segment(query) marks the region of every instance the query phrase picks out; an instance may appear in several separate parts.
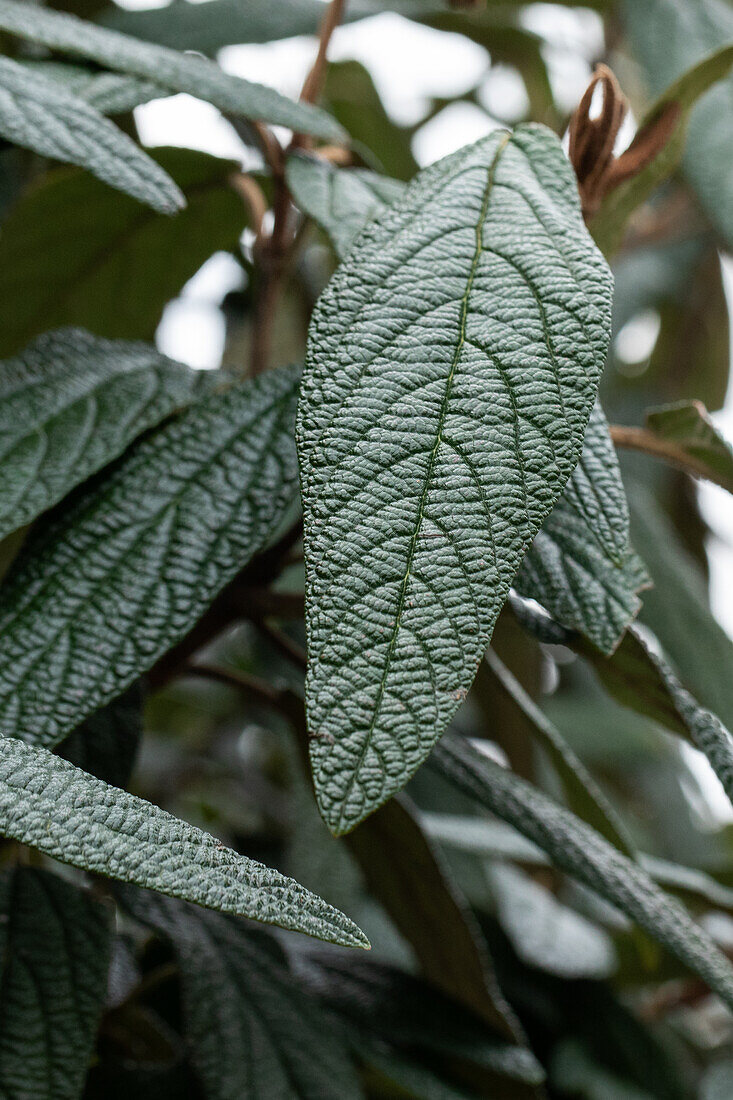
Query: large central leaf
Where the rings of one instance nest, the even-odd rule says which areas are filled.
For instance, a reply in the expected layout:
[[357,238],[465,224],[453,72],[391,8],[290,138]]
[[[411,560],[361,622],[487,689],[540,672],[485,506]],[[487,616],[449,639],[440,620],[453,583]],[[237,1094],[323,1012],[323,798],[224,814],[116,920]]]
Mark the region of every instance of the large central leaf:
[[366,229],[321,298],[313,320],[299,413],[298,436],[304,503],[310,669],[307,690],[312,759],[320,809],[333,832],[344,833],[403,786],[429,752],[467,691],[523,554],[558,497],[577,462],[607,348],[612,277],[581,221],[574,178],[557,139],[543,127],[523,126],[510,135],[499,131],[422,172],[397,203]]

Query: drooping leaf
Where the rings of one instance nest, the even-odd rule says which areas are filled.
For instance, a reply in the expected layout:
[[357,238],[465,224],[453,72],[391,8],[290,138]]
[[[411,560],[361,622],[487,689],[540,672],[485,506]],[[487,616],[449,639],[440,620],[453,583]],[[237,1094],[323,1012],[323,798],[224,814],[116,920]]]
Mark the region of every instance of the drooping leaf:
[[681,905],[662,891],[639,865],[628,859],[585,823],[525,781],[507,771],[474,749],[465,741],[450,736],[435,748],[430,762],[460,789],[499,817],[511,824],[546,852],[554,865],[617,907],[697,974],[729,1004],[733,1006],[733,968],[705,931],[694,923]]
[[617,458],[600,405],[596,405],[589,423],[580,460],[558,502],[536,536],[514,581],[516,592],[540,603],[563,626],[580,631],[604,652],[609,653],[617,646],[624,631],[640,609],[639,591],[650,584],[645,569],[629,544],[629,514]]
[[51,747],[89,715],[122,691],[191,629],[214,597],[270,538],[298,492],[292,426],[299,371],[285,367],[203,399],[131,450],[110,472],[87,487],[73,503],[36,529],[4,583],[0,616],[0,731]]
[[157,159],[179,184],[187,199],[187,209],[172,219],[142,208],[135,201],[115,194],[83,172],[63,169],[48,174],[18,202],[4,221],[0,243],[0,290],[4,304],[0,336],[0,355],[14,354],[39,333],[64,325],[77,325],[108,338],[152,339],[164,307],[215,251],[235,249],[246,222],[245,206],[226,182],[233,164],[192,150],[173,149],[156,152]]
[[25,61],[21,64],[32,73],[39,73],[61,84],[96,110],[105,115],[123,114],[150,100],[171,95],[170,91],[157,83],[134,76],[88,68],[81,65],[57,61]]
[[289,878],[231,850],[211,836],[142,799],[111,786],[41,748],[7,736],[0,737],[0,833],[72,866],[190,901],[203,906],[273,924],[347,946],[368,947],[368,941],[349,919]]
[[611,191],[591,220],[591,230],[595,239],[606,255],[610,255],[620,244],[629,219],[634,212],[675,170],[683,154],[691,112],[700,98],[714,85],[728,76],[733,65],[733,44],[722,48],[705,57],[676,80],[655,102],[642,119],[639,129],[639,133],[673,111],[671,130],[666,143],[655,158],[641,171]]
[[336,952],[322,953],[298,956],[295,961],[298,973],[327,1006],[338,1013],[345,1026],[349,1024],[358,1028],[359,1038],[376,1037],[399,1048],[406,1047],[434,1059],[459,1059],[493,1071],[497,1082],[490,1096],[520,1095],[519,1082],[531,1087],[541,1084],[544,1076],[540,1065],[529,1049],[497,1039],[477,1017],[430,985],[395,968],[370,962],[368,966],[354,965],[352,960]]
[[187,93],[210,102],[225,112],[279,125],[329,140],[341,140],[345,135],[339,125],[322,110],[309,104],[291,101],[274,90],[228,74],[213,62],[143,42],[120,33],[80,20],[73,16],[29,5],[18,0],[0,0],[0,30],[70,56],[88,59],[109,69],[149,79],[173,91]]
[[109,185],[164,214],[173,214],[185,205],[184,196],[168,174],[130,138],[88,103],[38,72],[33,73],[9,58],[0,57],[0,137],[47,157],[81,166]]
[[[561,783],[570,808],[622,852],[628,855],[632,855],[632,846],[622,822],[592,777],[558,730],[531,698],[495,653],[490,649],[485,656],[485,667],[490,671],[509,704],[513,726],[532,739],[544,750]],[[486,732],[492,736],[490,727]]]
[[519,957],[527,964],[571,980],[575,978],[603,979],[613,974],[618,963],[611,938],[603,929],[556,899],[552,893],[517,869],[497,862],[490,870],[490,881],[496,901],[499,920]]
[[186,1036],[191,1046],[195,1064],[209,1100],[271,1100],[276,1097],[310,1100],[335,1100],[360,1095],[360,1088],[342,1036],[333,1026],[319,1005],[299,987],[277,942],[269,936],[246,927],[241,921],[153,894],[139,892],[126,887],[116,892],[126,912],[171,941],[180,967]]
[[[725,0],[652,0],[645,4],[625,0],[622,10],[634,53],[642,64],[645,78],[653,95],[658,95],[694,65],[724,45],[733,42],[733,12]],[[730,109],[733,74],[729,74],[702,97],[691,114],[684,159],[684,169],[710,219],[729,246],[733,243],[733,170],[729,151],[733,140],[733,114]]]
[[0,1095],[37,1100],[76,1100],[81,1095],[105,998],[110,951],[110,910],[79,888],[46,871],[20,866],[0,876]]
[[466,693],[524,551],[562,491],[578,458],[607,344],[610,274],[582,225],[574,180],[556,137],[539,126],[493,134],[425,170],[400,200],[367,227],[319,301],[312,323],[297,428],[304,505],[309,666],[307,689],[312,762],[321,812],[333,832],[346,832],[400,788],[422,762]]
[[72,489],[120,455],[134,439],[189,401],[201,386],[202,375],[166,358],[149,345],[100,340],[81,330],[67,329],[42,335],[19,356],[0,365],[0,538],[28,523],[62,499]]
[[357,169],[339,169],[325,160],[296,154],[288,159],[286,173],[288,185],[298,206],[328,233],[340,259],[344,258],[367,223],[387,205],[396,200],[404,191],[403,183],[369,170]]
[[720,432],[702,402],[683,402],[647,410],[645,418],[647,430],[652,433],[654,445],[659,447],[658,454],[673,464],[679,464],[687,471],[714,482],[733,493],[733,448]]

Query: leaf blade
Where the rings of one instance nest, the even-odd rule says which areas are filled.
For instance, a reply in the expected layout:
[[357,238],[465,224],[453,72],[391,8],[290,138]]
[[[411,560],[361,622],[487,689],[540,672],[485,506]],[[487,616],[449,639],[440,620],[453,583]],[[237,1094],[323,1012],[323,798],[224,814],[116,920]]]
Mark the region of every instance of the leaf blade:
[[[423,172],[400,200],[366,228],[320,301],[313,319],[297,425],[305,524],[307,614],[310,660],[307,687],[312,762],[322,815],[335,833],[346,831],[403,785],[425,756],[467,690],[524,549],[561,492],[580,451],[607,342],[609,275],[579,219],[576,188],[557,142],[544,128],[532,126],[481,141]],[[512,329],[516,296],[522,296],[531,320],[505,356],[500,343]],[[519,224],[537,249],[528,273],[513,250]],[[554,279],[546,310],[533,284],[541,269]],[[422,339],[432,350],[421,374],[418,348]],[[566,287],[568,310],[557,297],[557,280]],[[440,263],[448,272],[445,283],[430,275]],[[445,256],[437,243],[442,236],[455,242]],[[474,281],[478,295],[473,313],[469,307]],[[489,301],[493,320],[481,326]],[[543,393],[537,413],[533,391]],[[550,329],[564,329],[550,344]]]
[[211,908],[275,924],[347,946],[368,946],[362,932],[346,917],[284,875],[236,853],[202,831],[135,796],[106,784],[53,754],[12,737],[0,737],[0,832],[72,866],[155,890]]

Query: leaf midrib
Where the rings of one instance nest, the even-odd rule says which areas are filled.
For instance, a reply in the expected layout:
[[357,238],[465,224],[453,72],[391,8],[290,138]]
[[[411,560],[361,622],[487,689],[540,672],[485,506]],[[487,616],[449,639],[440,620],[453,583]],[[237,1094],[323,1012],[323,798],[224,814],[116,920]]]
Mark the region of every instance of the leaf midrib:
[[429,459],[418,507],[417,523],[408,548],[406,569],[398,598],[397,611],[371,721],[357,762],[342,800],[336,835],[342,834],[348,801],[360,772],[374,733],[380,714],[390,669],[398,637],[415,555],[438,450],[441,444],[454,378],[466,340],[469,301],[480,259],[484,250],[483,233],[498,163],[511,138],[511,133],[506,133],[500,141],[489,168],[478,220],[475,227],[476,245],[461,305],[459,325],[459,337],[447,378],[445,392],[439,413],[436,437]]

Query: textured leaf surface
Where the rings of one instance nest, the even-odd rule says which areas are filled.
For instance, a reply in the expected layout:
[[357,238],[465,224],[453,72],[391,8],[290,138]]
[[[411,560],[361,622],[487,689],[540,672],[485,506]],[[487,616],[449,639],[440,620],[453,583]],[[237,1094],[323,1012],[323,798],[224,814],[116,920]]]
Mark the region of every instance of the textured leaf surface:
[[40,73],[59,83],[105,116],[125,113],[153,99],[169,96],[172,92],[158,84],[135,76],[86,68],[82,66],[58,61],[23,61],[23,65],[32,73]]
[[570,479],[562,496],[536,536],[514,581],[514,587],[519,594],[538,601],[563,626],[580,631],[605,653],[612,652],[641,607],[638,592],[649,584],[645,569],[629,545],[629,514],[617,459],[600,404],[596,405],[591,416],[580,461]]
[[9,58],[0,57],[0,137],[47,157],[81,166],[106,183],[165,214],[172,214],[186,204],[183,195],[168,174],[130,138],[88,103],[38,72],[32,72]]
[[100,340],[83,331],[70,329],[43,335],[18,357],[0,365],[0,538],[31,521],[92,474],[121,454],[133,439],[188,402],[199,387],[203,376],[159,354],[153,346]]
[[684,468],[733,492],[733,448],[718,430],[704,405],[697,401],[683,402],[648,410],[645,417],[647,429],[652,432],[660,447],[660,454],[673,463],[682,461]]
[[403,194],[404,183],[364,169],[340,169],[322,159],[296,154],[288,159],[286,171],[288,185],[298,206],[328,233],[341,260],[345,257],[363,228],[377,214]]
[[187,198],[187,208],[174,218],[165,217],[115,193],[83,172],[64,169],[48,174],[17,203],[4,221],[0,244],[0,289],[5,309],[0,334],[0,355],[14,354],[39,333],[63,325],[79,325],[105,338],[152,339],[164,306],[215,251],[234,249],[247,220],[242,202],[226,184],[233,164],[189,149],[156,150],[156,156],[181,187]]
[[589,826],[528,783],[504,769],[471,747],[467,742],[451,737],[444,740],[434,751],[431,762],[461,790],[517,829],[546,852],[553,864],[620,909],[700,976],[729,1005],[733,1006],[733,968],[706,932],[692,921],[684,908],[656,885],[646,871],[620,853]]
[[[733,43],[733,9],[723,0],[653,0],[641,5],[634,0],[624,0],[623,11],[634,53],[643,66],[645,77],[653,94],[658,94],[697,62],[727,43]],[[733,243],[733,165],[730,155],[733,138],[733,73],[729,75],[702,98],[692,113],[684,160],[685,171],[709,217],[730,247]]]
[[291,432],[299,372],[288,367],[207,397],[134,448],[108,475],[89,487],[72,505],[36,530],[3,585],[0,619],[0,731],[40,744],[55,745],[81,720],[119,694],[191,628],[221,588],[264,546],[297,494],[297,472]]
[[297,428],[304,505],[309,666],[307,689],[312,762],[321,812],[333,831],[344,833],[401,787],[424,759],[469,687],[525,548],[551,509],[579,456],[607,345],[611,275],[581,223],[575,184],[557,138],[539,126],[491,135],[424,171],[400,200],[367,228],[321,298],[312,322]]
[[81,1094],[106,993],[110,946],[110,911],[85,892],[47,872],[19,866],[0,877],[0,957],[3,965],[0,981],[0,1094],[10,1100],[76,1100]]
[[112,70],[146,78],[163,85],[173,91],[187,93],[210,102],[225,112],[284,126],[325,139],[338,140],[344,136],[340,127],[323,111],[306,103],[295,103],[274,90],[228,74],[213,62],[142,42],[123,34],[97,26],[68,15],[39,8],[14,0],[0,0],[0,29],[73,57],[86,58]]
[[193,1049],[193,1059],[209,1100],[301,1100],[338,1100],[361,1095],[359,1085],[342,1038],[318,1004],[298,986],[276,941],[262,933],[250,930],[236,919],[205,911],[163,897],[124,888],[118,893],[124,908],[138,920],[171,940],[180,965],[186,1034]]
[[0,833],[79,868],[188,900],[203,906],[273,924],[347,946],[369,946],[362,932],[345,916],[289,878],[231,850],[214,838],[146,801],[103,782],[44,749],[34,747],[12,737],[0,737]]

